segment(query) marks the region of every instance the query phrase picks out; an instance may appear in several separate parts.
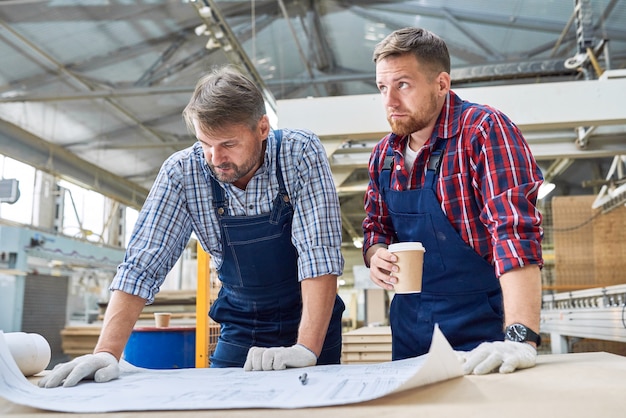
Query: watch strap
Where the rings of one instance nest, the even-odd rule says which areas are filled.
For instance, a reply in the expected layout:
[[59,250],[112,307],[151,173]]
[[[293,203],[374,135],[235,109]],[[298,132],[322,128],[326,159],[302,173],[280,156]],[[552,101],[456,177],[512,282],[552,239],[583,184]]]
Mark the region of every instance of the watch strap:
[[[539,347],[541,343],[541,339],[540,335],[524,325],[519,323],[515,323],[508,326],[505,332],[505,338],[512,341],[521,342],[527,342],[527,341],[535,343]],[[509,331],[515,327],[520,327],[524,328],[526,336],[523,340],[515,339],[509,337]]]

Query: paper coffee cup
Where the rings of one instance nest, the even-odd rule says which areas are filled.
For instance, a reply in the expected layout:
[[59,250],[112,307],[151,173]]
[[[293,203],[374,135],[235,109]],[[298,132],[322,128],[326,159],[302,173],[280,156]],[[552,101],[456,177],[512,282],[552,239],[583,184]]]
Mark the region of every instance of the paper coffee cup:
[[421,292],[422,288],[423,261],[425,249],[420,242],[404,242],[391,244],[388,248],[388,251],[394,253],[398,259],[395,264],[397,265],[399,271],[392,274],[398,281],[394,285],[394,289],[396,293],[416,293]]
[[171,313],[168,313],[162,312],[160,313],[154,313],[156,327],[161,328],[169,327],[170,322],[171,318]]

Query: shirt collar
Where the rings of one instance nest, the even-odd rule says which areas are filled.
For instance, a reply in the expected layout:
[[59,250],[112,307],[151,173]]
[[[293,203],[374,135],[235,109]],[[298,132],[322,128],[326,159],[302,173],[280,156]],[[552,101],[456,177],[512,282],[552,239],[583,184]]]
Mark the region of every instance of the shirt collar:
[[439,115],[436,125],[437,128],[435,132],[436,136],[431,136],[431,143],[433,138],[438,138],[447,139],[458,135],[460,129],[460,125],[459,121],[461,117],[463,101],[454,91],[450,90],[447,95],[442,109]]

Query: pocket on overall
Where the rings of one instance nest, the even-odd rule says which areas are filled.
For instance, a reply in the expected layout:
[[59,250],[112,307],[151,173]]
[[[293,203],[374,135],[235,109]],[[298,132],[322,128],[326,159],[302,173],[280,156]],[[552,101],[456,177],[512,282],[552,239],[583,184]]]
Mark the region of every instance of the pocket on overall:
[[491,292],[479,292],[462,295],[437,295],[433,304],[432,321],[439,324],[441,330],[454,348],[458,350],[471,350],[484,341],[495,341],[503,339],[503,325],[504,317],[501,293],[499,289]]
[[431,275],[445,272],[444,264],[439,245],[439,240],[446,240],[444,233],[435,229],[432,218],[431,213],[415,214],[407,214],[390,211],[394,220],[394,229],[400,242],[420,241],[426,250],[424,257],[424,272]]

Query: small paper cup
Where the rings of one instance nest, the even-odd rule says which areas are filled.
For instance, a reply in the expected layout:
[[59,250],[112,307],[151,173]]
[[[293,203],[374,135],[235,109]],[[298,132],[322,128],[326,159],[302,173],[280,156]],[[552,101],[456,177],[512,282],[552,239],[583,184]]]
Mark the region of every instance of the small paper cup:
[[420,242],[402,242],[393,244],[388,247],[388,251],[394,253],[398,259],[395,263],[399,270],[392,275],[396,277],[398,282],[394,286],[395,293],[421,293],[422,287],[423,261],[425,249]]
[[171,318],[171,313],[160,312],[158,313],[154,313],[155,323],[157,328],[164,328],[169,327],[170,322]]

